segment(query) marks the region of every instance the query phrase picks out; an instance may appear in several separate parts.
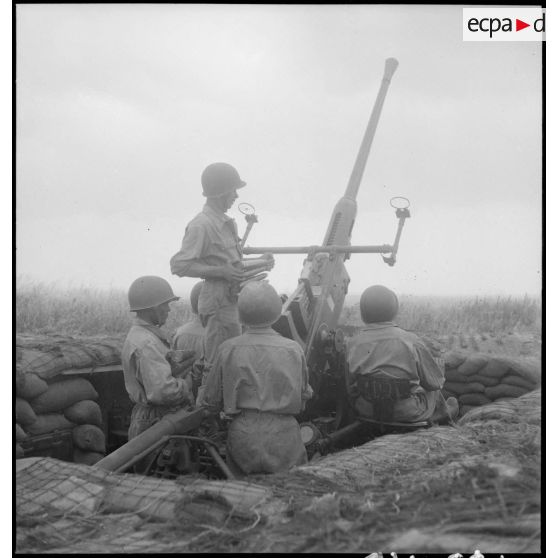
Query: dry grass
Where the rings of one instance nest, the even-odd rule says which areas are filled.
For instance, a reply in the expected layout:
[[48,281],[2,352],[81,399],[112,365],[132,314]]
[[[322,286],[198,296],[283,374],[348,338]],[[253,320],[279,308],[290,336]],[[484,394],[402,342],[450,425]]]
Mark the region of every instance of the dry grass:
[[[82,286],[64,289],[54,284],[38,283],[18,277],[16,292],[16,332],[21,333],[53,333],[73,335],[84,335],[121,334],[127,332],[133,315],[128,310],[126,291],[119,289],[100,289]],[[402,328],[434,336],[447,335],[454,336],[456,344],[469,344],[465,336],[473,332],[497,339],[510,333],[528,333],[540,339],[541,331],[541,303],[538,297],[495,297],[475,298],[402,296],[397,322]],[[172,331],[189,319],[190,309],[188,301],[183,299],[172,305],[166,329]],[[361,326],[358,303],[346,307],[341,315],[340,324],[352,326]]]
[[[462,345],[465,341],[464,334],[475,332],[488,335],[516,333],[527,333],[540,337],[542,311],[540,298],[526,295],[521,297],[422,297],[403,295],[400,299],[400,308],[396,322],[405,329],[437,336],[451,334],[455,336]],[[344,309],[340,321],[348,325],[358,326],[362,325],[358,303]]]
[[[17,282],[16,295],[16,333],[31,333],[73,335],[115,335],[127,333],[134,315],[129,310],[126,291],[119,289],[100,289],[83,286],[63,289],[55,284],[39,283],[19,278]],[[171,311],[165,329],[172,331],[189,319],[191,310],[188,302],[181,299],[171,305]]]

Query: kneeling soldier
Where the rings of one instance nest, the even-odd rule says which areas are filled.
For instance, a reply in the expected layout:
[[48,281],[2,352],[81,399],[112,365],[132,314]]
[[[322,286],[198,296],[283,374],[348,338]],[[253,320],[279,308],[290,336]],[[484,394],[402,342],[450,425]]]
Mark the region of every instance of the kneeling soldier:
[[228,429],[227,450],[227,464],[235,474],[268,473],[283,471],[308,461],[296,416],[302,411],[306,400],[312,396],[312,390],[308,383],[308,372],[303,351],[295,341],[283,337],[272,329],[271,325],[278,319],[282,307],[281,300],[273,287],[265,282],[248,283],[241,291],[238,302],[239,316],[246,329],[242,335],[223,342],[218,350],[214,366],[209,374],[202,404],[215,413],[222,411],[233,419]]

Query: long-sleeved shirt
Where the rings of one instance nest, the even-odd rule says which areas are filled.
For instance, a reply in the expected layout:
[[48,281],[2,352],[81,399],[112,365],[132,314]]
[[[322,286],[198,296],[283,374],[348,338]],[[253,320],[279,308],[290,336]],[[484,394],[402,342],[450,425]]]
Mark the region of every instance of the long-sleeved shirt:
[[202,403],[214,411],[222,410],[229,415],[234,415],[244,409],[250,409],[281,414],[297,415],[304,409],[304,401],[312,397],[312,389],[308,382],[308,371],[303,351],[295,341],[283,337],[268,326],[267,328],[248,328],[243,335],[224,341],[219,348],[214,366],[208,376],[204,397]]
[[199,315],[195,315],[194,319],[179,327],[174,334],[172,341],[172,348],[180,350],[191,350],[195,351],[195,357],[198,361],[204,354],[204,344],[205,330],[200,320]]
[[190,396],[190,385],[187,380],[173,377],[170,365],[166,358],[169,348],[153,330],[153,326],[140,319],[136,318],[125,340],[121,354],[126,388],[132,401],[138,403],[171,407],[186,404]]
[[391,322],[380,322],[365,326],[357,335],[347,340],[347,354],[350,374],[369,374],[375,369],[382,369],[386,374],[398,379],[408,379],[412,384],[421,386],[428,391],[434,391],[442,388],[445,380],[443,372],[434,359],[423,341],[416,335],[400,328]]

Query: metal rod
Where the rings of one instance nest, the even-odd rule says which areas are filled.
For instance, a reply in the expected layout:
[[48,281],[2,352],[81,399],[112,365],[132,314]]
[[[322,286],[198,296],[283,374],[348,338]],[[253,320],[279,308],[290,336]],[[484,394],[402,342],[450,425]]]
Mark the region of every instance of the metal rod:
[[210,444],[206,443],[205,446],[208,452],[221,469],[226,476],[230,480],[236,480],[236,478],[224,461],[221,457],[217,450]]
[[392,254],[395,258],[395,256],[398,250],[398,247],[402,231],[405,221],[405,220],[409,215],[408,211],[405,215],[404,213],[400,218],[399,216],[398,228],[396,233],[396,237],[393,246],[393,250]]
[[243,254],[262,254],[267,252],[277,254],[297,254],[320,253],[391,253],[394,247],[385,243],[384,245],[352,246],[349,245],[345,246],[334,245],[326,246],[321,246],[317,245],[313,246],[289,247],[247,247],[243,249]]
[[255,221],[251,220],[249,220],[244,235],[240,243],[241,248],[243,248],[245,244],[249,234],[253,226]]

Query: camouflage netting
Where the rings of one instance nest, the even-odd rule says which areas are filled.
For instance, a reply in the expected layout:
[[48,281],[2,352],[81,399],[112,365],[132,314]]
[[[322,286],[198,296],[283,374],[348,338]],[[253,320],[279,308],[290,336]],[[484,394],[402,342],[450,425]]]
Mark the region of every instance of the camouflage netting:
[[22,373],[33,373],[43,379],[51,378],[64,370],[73,369],[89,368],[120,363],[120,354],[123,343],[123,338],[103,337],[76,338],[58,335],[22,335],[16,335],[16,366],[18,371]]
[[253,476],[249,481],[210,481],[188,477],[175,481],[104,472],[96,468],[44,458],[30,458],[17,461],[16,484],[17,551],[71,553],[96,552],[348,552],[452,552],[480,548],[486,552],[540,552],[540,500],[541,392],[536,390],[514,400],[497,402],[469,412],[454,426],[438,427],[412,433],[386,436],[357,447],[318,459],[287,474]]

